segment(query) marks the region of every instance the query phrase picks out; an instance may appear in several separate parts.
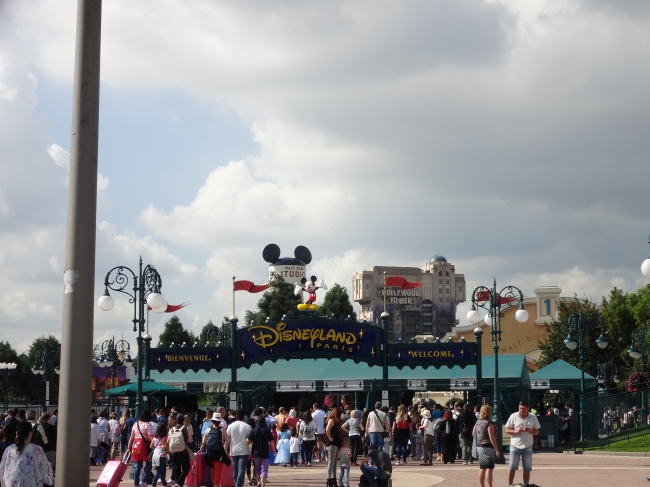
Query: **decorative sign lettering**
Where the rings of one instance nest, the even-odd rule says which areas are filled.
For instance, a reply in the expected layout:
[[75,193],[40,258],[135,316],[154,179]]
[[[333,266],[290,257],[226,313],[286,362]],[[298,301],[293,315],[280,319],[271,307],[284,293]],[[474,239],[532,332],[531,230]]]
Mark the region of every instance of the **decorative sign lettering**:
[[427,389],[427,383],[426,379],[409,379],[407,389],[412,390],[422,391],[426,391]]
[[450,379],[450,390],[476,390],[477,386],[476,378],[459,378],[455,379]]
[[363,390],[363,380],[350,380],[346,381],[342,380],[335,380],[331,381],[324,381],[323,386],[323,391],[350,391],[352,390],[359,391]]
[[299,391],[316,391],[316,385],[315,381],[278,381],[276,384],[276,391],[280,392]]
[[201,369],[207,370],[211,370],[215,369],[219,371],[230,366],[230,347],[194,347],[192,348],[151,348],[150,353],[150,368],[158,371],[167,370],[180,370],[184,372],[188,370],[192,370],[197,371]]
[[439,343],[399,344],[389,345],[389,363],[398,367],[408,366],[412,367],[419,366],[425,367],[432,366],[438,368],[443,365],[450,367],[457,366],[463,368],[468,365],[474,365],[476,362],[476,344],[469,342],[457,342],[455,343]]
[[550,381],[545,379],[539,379],[535,380],[531,380],[531,389],[535,389],[540,390],[550,389]]
[[237,359],[238,363],[247,367],[251,364],[270,360],[298,358],[331,358],[336,357],[376,363],[380,361],[380,329],[371,325],[363,325],[352,322],[314,318],[306,320],[297,320],[274,322],[267,322],[261,325],[255,325],[238,330],[240,347]]

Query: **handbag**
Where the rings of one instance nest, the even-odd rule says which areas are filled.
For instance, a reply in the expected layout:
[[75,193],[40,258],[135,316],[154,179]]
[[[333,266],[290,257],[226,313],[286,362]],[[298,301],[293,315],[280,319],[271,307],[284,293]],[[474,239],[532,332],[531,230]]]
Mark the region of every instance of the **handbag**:
[[472,446],[471,455],[474,460],[478,460],[477,445],[476,440],[476,436],[473,436]]
[[381,421],[378,414],[376,408],[373,412],[375,413],[375,415],[380,422],[384,431],[383,432],[382,434],[384,438],[386,438],[390,435],[389,434],[385,426],[384,421]]
[[152,450],[148,439],[143,436],[139,426],[139,422],[136,422],[136,426],[145,446],[147,454],[147,457],[151,458]]

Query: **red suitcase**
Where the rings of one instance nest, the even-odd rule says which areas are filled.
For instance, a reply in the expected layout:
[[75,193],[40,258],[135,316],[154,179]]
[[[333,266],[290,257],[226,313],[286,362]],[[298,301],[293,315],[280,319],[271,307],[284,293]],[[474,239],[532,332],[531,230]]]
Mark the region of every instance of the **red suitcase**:
[[222,465],[221,482],[221,487],[235,487],[233,476],[232,467],[232,462],[228,467],[224,464]]
[[109,461],[106,465],[97,481],[97,487],[116,487],[120,484],[127,469],[127,464],[130,458],[128,454],[120,461]]
[[187,476],[185,481],[188,487],[194,487],[205,486],[207,481],[207,465],[204,453],[195,453],[195,458],[190,464],[190,470]]

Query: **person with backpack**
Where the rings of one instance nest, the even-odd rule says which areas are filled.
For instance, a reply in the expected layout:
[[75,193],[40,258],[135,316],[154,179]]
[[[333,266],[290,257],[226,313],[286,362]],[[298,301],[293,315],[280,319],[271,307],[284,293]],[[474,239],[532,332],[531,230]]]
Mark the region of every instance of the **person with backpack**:
[[168,440],[167,438],[168,430],[166,422],[157,426],[155,437],[152,441],[150,446],[153,451],[151,459],[152,461],[152,466],[155,470],[155,474],[152,481],[152,486],[156,487],[159,479],[163,486],[166,487],[169,485],[166,479],[166,470],[168,447]]
[[200,451],[206,454],[205,459],[209,466],[211,471],[211,477],[213,485],[217,486],[221,485],[222,468],[224,464],[228,467],[231,463],[223,444],[230,441],[227,431],[222,425],[223,418],[219,412],[214,412],[210,421],[210,428],[206,430],[202,438]]
[[186,425],[183,424],[185,419],[183,414],[178,413],[176,417],[176,424],[169,430],[168,437],[168,441],[171,460],[176,478],[176,483],[179,487],[183,487],[185,479],[189,472],[190,468],[190,462],[187,444],[188,442],[188,433]]
[[465,465],[473,463],[471,454],[473,437],[472,432],[477,420],[470,408],[469,404],[464,404],[463,409],[458,414],[456,420],[456,424],[458,432],[458,437],[462,453],[463,464]]
[[50,414],[46,412],[43,412],[40,417],[37,427],[41,435],[43,442],[42,448],[53,469],[55,469],[56,461],[57,428],[49,422],[50,418]]
[[153,435],[149,430],[149,423],[150,415],[149,411],[144,410],[133,427],[129,438],[129,442],[127,451],[131,452],[131,458],[136,467],[134,474],[134,486],[145,485],[145,479],[142,470],[148,461],[150,452],[150,445]]

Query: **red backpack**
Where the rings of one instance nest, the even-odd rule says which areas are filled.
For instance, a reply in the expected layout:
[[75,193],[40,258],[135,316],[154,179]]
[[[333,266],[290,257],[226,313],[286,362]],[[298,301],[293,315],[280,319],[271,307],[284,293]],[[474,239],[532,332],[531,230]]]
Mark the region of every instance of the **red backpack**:
[[404,417],[398,421],[397,425],[398,429],[408,429],[409,427],[409,421],[408,417]]

